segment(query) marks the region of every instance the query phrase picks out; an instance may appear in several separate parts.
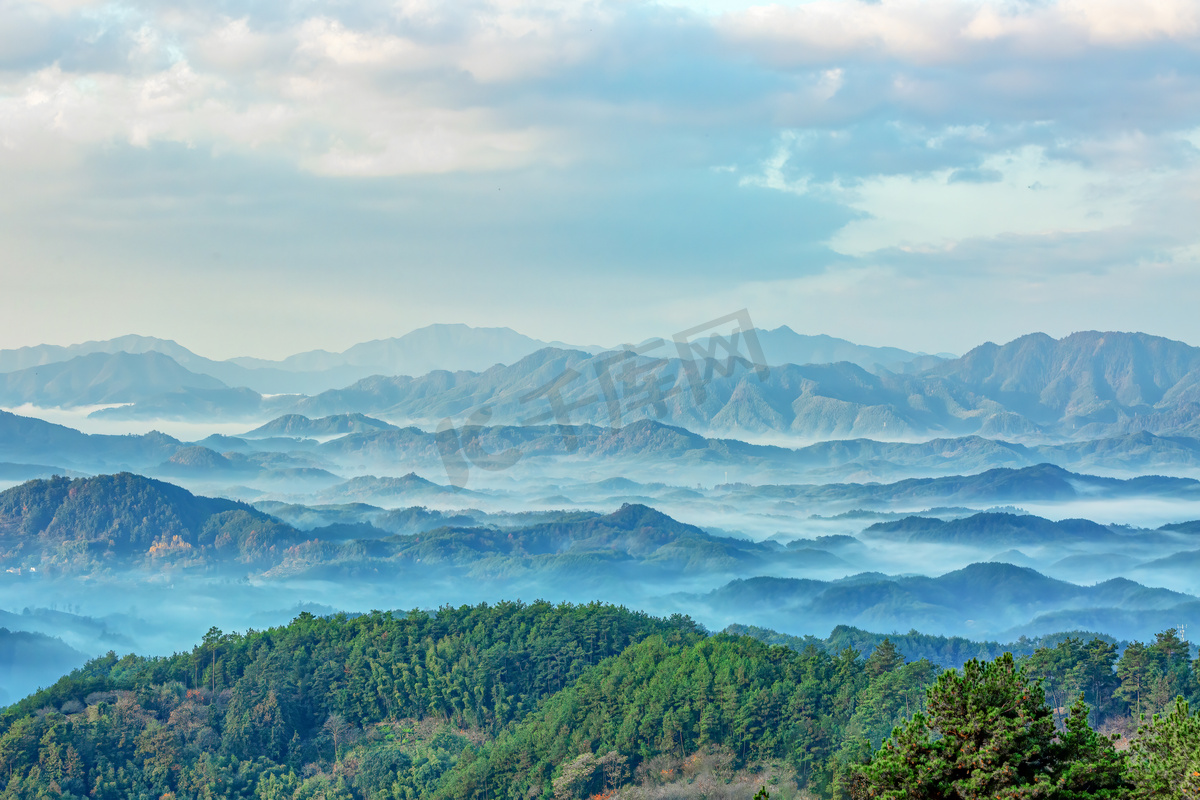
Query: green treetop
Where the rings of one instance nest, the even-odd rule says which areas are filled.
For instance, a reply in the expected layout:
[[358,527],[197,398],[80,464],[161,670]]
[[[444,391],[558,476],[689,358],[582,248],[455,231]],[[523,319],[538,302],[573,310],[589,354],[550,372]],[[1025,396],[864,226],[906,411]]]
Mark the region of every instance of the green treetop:
[[1129,770],[1134,789],[1129,796],[1138,800],[1149,800],[1159,798],[1177,800],[1197,800],[1200,796],[1200,715],[1191,715],[1187,702],[1178,697],[1169,713],[1157,716],[1140,728],[1131,748]]
[[1053,800],[1109,799],[1124,796],[1125,785],[1121,760],[1110,743],[1086,726],[1087,706],[1078,700],[1066,720],[1066,731],[1059,736],[1039,682],[1031,680],[1008,653],[992,662],[969,661],[961,672],[945,671],[927,693],[926,712],[917,714],[905,725],[897,729],[870,763],[858,770],[853,789],[854,797],[894,800],[1019,800],[1038,798]]

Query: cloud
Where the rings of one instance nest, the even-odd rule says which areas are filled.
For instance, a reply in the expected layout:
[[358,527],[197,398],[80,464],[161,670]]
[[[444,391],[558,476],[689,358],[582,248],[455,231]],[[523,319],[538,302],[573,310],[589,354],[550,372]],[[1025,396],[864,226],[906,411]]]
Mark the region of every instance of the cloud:
[[[214,3],[4,2],[5,17],[15,20],[0,36],[0,134],[10,150],[162,141],[244,150],[268,149],[320,174],[385,175],[559,165],[625,144],[631,122],[646,139],[684,130],[771,137],[782,127],[846,127],[880,119],[936,127],[988,123],[997,128],[1054,119],[1061,125],[1092,127],[1104,104],[1072,102],[1079,95],[1116,95],[1153,127],[1174,128],[1200,97],[1193,55],[1200,36],[1200,11],[1186,0],[1009,4],[955,0],[900,0],[879,4],[837,0],[740,8],[708,17],[632,1],[476,0],[453,4],[421,0],[264,6],[230,0]],[[24,103],[30,97],[51,97],[50,104],[32,116]],[[1114,110],[1106,124],[1128,127]],[[1181,69],[1170,58],[1193,59]]]
[[[1150,275],[1157,286],[1195,260],[1200,112],[1200,7],[1191,0],[888,0],[758,4],[744,0],[710,0],[704,7],[634,0],[383,0],[252,3],[245,0],[0,1],[0,245],[28,270],[57,276],[36,288],[50,312],[9,321],[12,336],[53,315],[55,287],[72,271],[103,269],[173,296],[153,324],[179,319],[188,276],[218,268],[254,272],[256,290],[316,279],[333,263],[346,273],[346,297],[386,285],[411,320],[462,310],[464,319],[504,325],[496,307],[513,307],[518,322],[551,305],[557,324],[592,325],[579,340],[636,339],[625,328],[605,335],[602,321],[716,316],[738,291],[787,322],[785,297],[802,313],[804,295],[830,299],[826,322],[838,314],[883,334],[889,313],[934,332],[935,322],[888,310],[891,298],[904,298],[928,318],[957,291],[997,297],[1006,274],[1059,292],[1080,276]],[[310,320],[322,292],[310,292],[271,318],[285,348],[299,335],[318,347]],[[394,332],[360,314],[342,313],[336,324],[370,337]],[[997,316],[959,319],[968,341]],[[969,347],[926,340],[907,344],[929,350]],[[546,322],[539,336],[572,338]],[[233,347],[245,336],[235,325],[225,334]]]
[[1003,181],[1004,173],[996,169],[974,168],[961,168],[951,171],[947,179],[947,183],[993,183]]
[[[1109,275],[1115,288],[1129,270],[1193,270],[1199,265],[1200,235],[1193,222],[1200,214],[1200,154],[1183,135],[1174,139],[1186,148],[1182,153],[1169,143],[1080,142],[1054,150],[1037,145],[987,155],[975,165],[858,177],[855,181],[817,180],[802,173],[807,149],[820,138],[810,133],[784,135],[775,154],[761,163],[758,173],[743,177],[743,184],[800,196],[824,198],[857,212],[825,240],[832,251],[850,258],[849,266],[829,260],[834,269],[884,269],[924,285],[972,274],[981,282],[1008,282],[1017,276],[1093,283],[1097,274]],[[1058,295],[1066,303],[1082,295]]]
[[847,58],[889,59],[913,64],[968,63],[993,59],[1000,55],[1059,61],[1095,47],[1116,48],[1166,42],[1194,43],[1200,32],[1200,9],[1191,0],[1063,0],[1047,3],[966,2],[962,0],[891,0],[885,3],[844,2],[840,0],[819,0],[798,5],[774,4],[747,8],[722,17],[722,27],[730,41],[780,65],[812,64]]
[[1046,235],[1096,230],[1130,225],[1138,204],[1153,187],[1142,185],[1146,181],[1120,176],[1098,174],[1073,163],[1048,159],[1040,148],[1031,147],[987,157],[978,170],[996,177],[986,181],[953,180],[957,171],[940,171],[923,175],[883,176],[866,180],[847,193],[845,203],[867,215],[844,226],[830,242],[835,251],[857,256],[890,247],[919,250],[942,249],[964,239],[1005,235]]
[[[269,149],[290,153],[298,164],[319,174],[378,175],[515,168],[535,161],[560,160],[564,149],[549,125],[516,117],[488,94],[487,87],[548,76],[585,58],[592,47],[579,29],[607,27],[610,18],[601,6],[491,2],[449,14],[444,6],[412,2],[394,8],[378,5],[366,23],[346,14],[342,20],[327,12],[267,21],[198,7],[25,4],[18,10],[40,33],[25,47],[7,46],[5,63],[18,67],[0,75],[0,139],[9,153],[41,153],[43,162],[61,158],[64,149],[125,141],[138,145],[161,141],[243,150]],[[85,57],[103,39],[121,51],[101,62]],[[37,69],[19,69],[23,62],[43,62]]]

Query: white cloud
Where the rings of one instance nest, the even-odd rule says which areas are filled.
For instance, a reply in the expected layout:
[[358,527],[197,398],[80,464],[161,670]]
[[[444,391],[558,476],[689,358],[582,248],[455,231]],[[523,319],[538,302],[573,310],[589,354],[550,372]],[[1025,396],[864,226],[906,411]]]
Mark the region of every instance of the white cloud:
[[[1118,232],[1124,240],[1139,240],[1156,248],[1186,248],[1200,240],[1194,221],[1200,208],[1200,149],[1193,144],[1194,129],[1151,135],[1135,130],[1091,138],[1066,139],[1049,136],[1054,126],[1040,123],[1008,130],[992,130],[982,125],[961,125],[932,130],[891,125],[898,138],[872,138],[857,130],[846,149],[833,146],[845,131],[791,130],[778,136],[774,152],[741,178],[741,184],[828,201],[858,212],[825,241],[834,252],[856,258],[891,249],[930,256],[951,251],[972,240],[1004,240],[1031,248],[1087,233]],[[855,155],[870,163],[873,150],[886,149],[890,156],[885,165],[855,169]],[[829,170],[831,155],[841,167]]]
[[[8,151],[71,159],[64,149],[166,141],[250,151],[262,149],[324,174],[375,175],[493,169],[568,162],[630,137],[629,122],[651,129],[755,127],[769,138],[773,126],[844,123],[871,115],[978,115],[980,102],[1004,120],[1068,109],[1079,92],[1105,91],[1105,78],[1059,79],[1044,66],[1092,56],[1098,47],[1126,54],[1172,41],[1194,46],[1200,38],[1200,5],[1191,0],[1067,0],[1035,4],[966,0],[835,0],[769,5],[717,1],[708,17],[677,13],[636,0],[498,0],[365,2],[352,8],[326,1],[278,8],[160,4],[153,0],[123,2],[44,0],[19,7],[42,9],[37,25],[55,25],[59,35],[28,38],[59,50],[21,56],[30,64],[0,72],[0,141]],[[1163,115],[1185,115],[1200,90],[1193,75],[1155,75],[1156,84],[1118,87],[1138,103],[1155,96]],[[720,73],[746,82],[705,100],[685,81],[694,68],[701,83]],[[45,107],[33,114],[27,99],[40,97]],[[767,72],[747,72],[747,56]],[[949,73],[936,66],[949,63],[967,66]],[[882,58],[895,65],[874,76]]]
[[0,72],[0,143],[19,162],[55,163],[71,156],[68,150],[125,141],[139,146],[161,141],[291,156],[298,164],[321,174],[382,175],[513,168],[537,161],[559,163],[570,154],[551,126],[515,115],[489,94],[489,87],[547,77],[588,57],[613,17],[603,5],[501,1],[451,8],[443,4],[411,2],[378,8],[375,25],[355,27],[327,11],[264,24],[249,16],[233,17],[191,10],[55,2],[44,4],[70,19],[82,49],[119,29],[123,57],[101,67],[69,69],[65,57],[34,70]]
[[833,250],[856,256],[891,247],[914,250],[943,249],[969,238],[1008,235],[1049,235],[1084,232],[1129,225],[1154,176],[1121,176],[1095,172],[1075,163],[1048,159],[1039,147],[1027,147],[1015,152],[998,154],[984,160],[978,172],[997,176],[988,182],[953,181],[955,170],[948,169],[922,175],[898,175],[869,178],[852,189],[830,188],[843,194],[846,204],[869,216],[848,223],[829,241]]
[[870,59],[891,58],[914,64],[973,61],[992,57],[997,50],[1055,60],[1073,55],[1090,46],[1126,46],[1168,40],[1195,42],[1200,33],[1200,6],[1191,0],[1063,0],[1051,3],[1008,3],[968,0],[892,0],[873,4],[856,0],[819,0],[798,5],[772,4],[740,9],[720,18],[720,28],[730,40],[774,62],[784,64],[809,64],[852,56]]
[[[1144,328],[1189,339],[1200,255],[1200,68],[1197,0],[815,0],[811,2],[584,0],[306,0],[302,3],[181,3],[168,0],[0,0],[0,251],[5,255],[4,334],[12,341],[124,333],[133,324],[145,332],[219,341],[227,351],[273,349],[277,353],[387,335],[439,319],[535,327],[547,338],[618,341],[661,331],[662,319],[685,325],[747,305],[758,322],[930,350],[955,349],[1049,325]],[[391,181],[331,181],[323,176],[421,176],[495,172]],[[131,284],[149,299],[131,308]],[[331,263],[346,274],[329,281]]]

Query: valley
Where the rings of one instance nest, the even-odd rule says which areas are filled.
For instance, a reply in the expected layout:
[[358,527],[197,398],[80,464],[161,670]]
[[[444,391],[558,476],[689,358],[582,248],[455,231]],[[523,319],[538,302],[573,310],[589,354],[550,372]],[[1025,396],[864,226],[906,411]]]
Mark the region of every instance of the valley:
[[[700,397],[679,358],[640,365],[662,395],[641,406],[622,393],[605,403],[603,360],[638,363],[624,351],[564,349],[489,331],[436,329],[417,338],[453,336],[465,359],[514,358],[511,366],[368,378],[311,394],[257,394],[285,371],[296,386],[347,380],[345,370],[406,363],[406,345],[372,343],[378,360],[306,353],[284,362],[210,362],[163,340],[124,339],[71,348],[0,352],[8,410],[0,411],[0,686],[10,704],[42,687],[71,730],[131,692],[183,692],[149,716],[207,715],[209,731],[173,726],[192,782],[212,741],[234,761],[265,753],[279,766],[207,779],[298,792],[312,780],[278,765],[307,764],[332,782],[352,759],[366,771],[342,774],[351,796],[386,796],[367,782],[383,741],[410,742],[386,757],[392,771],[420,756],[441,764],[407,788],[417,796],[475,796],[490,781],[529,788],[561,779],[565,753],[580,754],[578,736],[558,742],[545,726],[583,695],[611,704],[604,670],[676,669],[673,661],[748,659],[823,675],[819,703],[840,691],[839,663],[894,649],[904,666],[906,711],[812,712],[837,728],[798,761],[770,735],[732,734],[734,721],[699,710],[676,748],[631,732],[589,744],[596,760],[642,748],[678,780],[750,781],[748,768],[824,796],[841,791],[857,730],[876,748],[894,723],[908,718],[938,673],[1012,653],[1032,670],[1103,647],[1114,681],[1121,658],[1200,618],[1200,448],[1186,388],[1200,360],[1184,345],[1141,335],[1085,335],[977,348],[960,359],[867,348],[779,331],[761,331],[763,350],[838,354],[855,361],[769,365],[769,378],[744,358],[709,364]],[[345,631],[490,614],[634,614],[648,630],[546,673],[541,689],[508,688],[498,661],[453,692],[374,711],[286,705],[280,686],[327,680],[302,665],[252,690],[254,645],[324,625]],[[542,422],[519,424],[535,405],[525,398],[558,375],[576,376]],[[1092,723],[1129,734],[1130,702],[1097,696]],[[52,404],[79,428],[40,418],[33,403]],[[617,784],[653,789],[632,760]],[[248,729],[239,709],[281,703]],[[1170,685],[1188,695],[1196,680],[1189,665]],[[600,724],[586,714],[559,723],[579,731]],[[533,761],[512,771],[513,747],[526,748]],[[1198,658],[1196,646],[1180,639],[1181,665]],[[158,787],[149,761],[138,761],[140,779]],[[775,710],[785,730],[809,724]],[[689,752],[706,765],[683,779]],[[604,770],[578,762],[593,782]],[[883,691],[868,681],[853,692]]]

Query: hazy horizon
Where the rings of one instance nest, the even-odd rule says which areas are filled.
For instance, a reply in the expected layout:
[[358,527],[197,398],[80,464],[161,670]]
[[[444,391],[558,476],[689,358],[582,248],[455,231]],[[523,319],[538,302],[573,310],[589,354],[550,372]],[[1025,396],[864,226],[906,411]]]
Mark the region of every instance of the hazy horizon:
[[1200,778],[1200,760],[1164,759],[1142,719],[1182,732],[1184,700],[1199,707],[1200,562],[1200,0],[0,0],[0,761],[5,797],[534,798],[618,800],[972,796],[988,791],[1092,798],[1141,795]]
[[175,6],[151,0],[23,0],[8,5],[0,49],[0,242],[6,291],[0,295],[0,347],[109,338],[134,330],[178,341],[212,358],[335,349],[440,322],[511,327],[538,339],[606,343],[638,341],[746,306],[758,324],[928,352],[957,351],[1039,330],[1058,337],[1076,330],[1140,330],[1200,342],[1193,306],[1200,300],[1199,115],[1195,102],[1200,15],[1188,0],[1100,4],[825,0],[758,6],[748,2],[474,2],[454,9],[423,3]]

